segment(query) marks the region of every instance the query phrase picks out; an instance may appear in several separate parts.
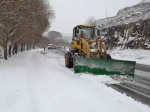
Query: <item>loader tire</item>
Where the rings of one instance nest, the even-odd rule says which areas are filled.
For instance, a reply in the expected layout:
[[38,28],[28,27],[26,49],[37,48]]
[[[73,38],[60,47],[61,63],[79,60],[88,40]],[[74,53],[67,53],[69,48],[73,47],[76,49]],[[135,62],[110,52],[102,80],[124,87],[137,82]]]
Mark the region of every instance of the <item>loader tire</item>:
[[107,59],[112,59],[110,55],[111,54],[107,54]]
[[73,59],[73,69],[75,66],[75,56]]
[[65,66],[68,68],[72,68],[73,66],[73,62],[72,64],[70,57],[69,59],[68,53],[65,53]]

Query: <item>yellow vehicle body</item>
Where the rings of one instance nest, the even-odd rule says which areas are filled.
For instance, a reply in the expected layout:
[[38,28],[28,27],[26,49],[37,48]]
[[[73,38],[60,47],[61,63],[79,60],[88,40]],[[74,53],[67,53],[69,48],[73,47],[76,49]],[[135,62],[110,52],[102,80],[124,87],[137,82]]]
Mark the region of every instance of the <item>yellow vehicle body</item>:
[[[100,36],[95,36],[95,26],[93,25],[77,25],[73,30],[73,37],[72,41],[70,45],[70,51],[66,53],[65,54],[65,66],[69,68],[74,67],[74,69],[75,73],[86,72],[97,74],[114,75],[114,74],[123,75],[128,75],[134,77],[135,63],[137,62],[131,61],[113,60],[112,60],[110,55],[107,52],[106,46],[105,45],[103,41]],[[78,38],[80,37],[79,35],[83,34],[84,31],[86,35],[86,38]]]

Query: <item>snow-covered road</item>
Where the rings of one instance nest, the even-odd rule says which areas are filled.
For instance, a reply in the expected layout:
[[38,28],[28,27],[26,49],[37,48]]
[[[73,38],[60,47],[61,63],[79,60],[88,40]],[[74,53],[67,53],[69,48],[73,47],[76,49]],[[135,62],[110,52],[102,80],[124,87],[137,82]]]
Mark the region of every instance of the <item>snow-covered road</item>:
[[0,112],[150,112],[150,108],[142,103],[135,101],[132,98],[128,97],[124,94],[122,94],[111,88],[106,86],[104,83],[114,83],[116,82],[106,76],[94,76],[86,74],[81,75],[77,74],[74,74],[72,70],[66,68],[64,64],[64,57],[56,52],[47,51],[46,54],[43,54],[41,49],[36,49],[38,50],[27,51],[18,54],[12,57],[7,61],[0,63]]

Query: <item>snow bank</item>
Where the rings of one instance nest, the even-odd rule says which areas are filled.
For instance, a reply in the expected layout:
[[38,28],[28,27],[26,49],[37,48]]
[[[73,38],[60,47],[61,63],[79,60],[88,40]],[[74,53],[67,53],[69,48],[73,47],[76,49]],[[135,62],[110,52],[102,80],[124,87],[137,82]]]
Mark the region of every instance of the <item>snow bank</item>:
[[125,82],[123,83],[127,82],[128,84],[128,82],[132,83],[133,82],[133,78],[124,76],[112,75],[114,76],[100,75],[95,75],[88,73],[78,73],[80,74],[76,74],[83,78],[86,78],[88,80],[92,80],[98,82],[96,83],[104,84],[108,85],[106,84],[117,84],[122,83]]
[[[148,50],[144,50],[140,49],[136,50],[128,49],[124,50],[120,50],[119,46],[118,48],[114,49],[115,50],[110,50],[108,51],[112,58],[120,60],[125,60],[136,61],[136,63],[147,65],[150,65],[150,51]],[[124,42],[123,41],[121,37],[120,39],[120,43]],[[66,48],[65,51],[69,51],[69,48]],[[131,38],[132,40],[132,37]]]
[[109,51],[107,51],[111,54],[112,58],[121,60],[125,60],[136,61],[136,62],[141,64],[150,65],[150,51],[146,50],[130,50],[132,49],[122,50],[117,49],[115,50],[110,51],[112,50]]

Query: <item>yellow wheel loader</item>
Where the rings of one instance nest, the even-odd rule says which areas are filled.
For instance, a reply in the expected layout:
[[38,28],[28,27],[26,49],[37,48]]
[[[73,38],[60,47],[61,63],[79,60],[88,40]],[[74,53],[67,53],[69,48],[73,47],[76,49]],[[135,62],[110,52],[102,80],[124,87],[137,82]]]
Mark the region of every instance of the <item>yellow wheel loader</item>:
[[132,61],[116,60],[112,59],[111,57],[107,52],[106,46],[101,38],[95,35],[96,33],[95,26],[93,25],[79,25],[73,28],[73,36],[72,41],[70,45],[70,49],[69,51],[65,53],[65,63],[66,67],[70,68],[74,68],[74,72],[77,73],[90,73],[100,75],[125,75],[129,76],[134,77],[135,66],[136,62]]

